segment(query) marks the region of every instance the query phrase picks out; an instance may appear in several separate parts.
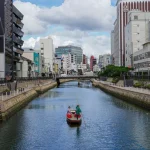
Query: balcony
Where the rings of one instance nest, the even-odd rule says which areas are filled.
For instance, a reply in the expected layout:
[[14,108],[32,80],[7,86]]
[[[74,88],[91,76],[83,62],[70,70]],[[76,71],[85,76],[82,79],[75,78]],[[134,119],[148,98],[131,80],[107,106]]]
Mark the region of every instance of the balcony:
[[14,23],[19,27],[22,29],[24,25],[21,21],[20,19],[16,18],[15,14],[14,16],[13,14],[13,23]]
[[22,37],[24,34],[24,32],[23,32],[18,28],[14,25],[13,26],[13,32],[19,36]]
[[23,19],[23,15],[14,5],[13,8],[13,12],[16,16],[22,20]]
[[17,44],[22,46],[24,42],[24,41],[18,38],[14,35],[13,36],[13,42],[17,43]]
[[13,47],[13,51],[22,55],[24,51],[23,49],[15,46]]

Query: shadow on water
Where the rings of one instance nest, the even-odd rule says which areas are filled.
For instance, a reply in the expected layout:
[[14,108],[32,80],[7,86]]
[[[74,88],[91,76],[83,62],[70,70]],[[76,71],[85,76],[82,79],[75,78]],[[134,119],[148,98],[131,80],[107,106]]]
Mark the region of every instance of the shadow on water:
[[67,123],[69,127],[74,128],[78,128],[82,125],[80,124],[71,124]]
[[80,130],[81,124],[77,125],[79,124],[69,124],[67,125],[71,128],[76,128],[76,133],[78,138],[80,136],[80,132],[81,128]]

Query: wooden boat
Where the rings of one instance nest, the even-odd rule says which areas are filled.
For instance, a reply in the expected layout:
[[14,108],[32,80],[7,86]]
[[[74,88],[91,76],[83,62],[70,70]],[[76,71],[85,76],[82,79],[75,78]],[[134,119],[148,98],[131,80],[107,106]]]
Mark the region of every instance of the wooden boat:
[[66,120],[68,124],[79,124],[79,126],[82,122],[82,118],[80,114],[77,120],[77,118],[76,111],[74,110],[69,111],[71,112],[67,112],[66,116]]

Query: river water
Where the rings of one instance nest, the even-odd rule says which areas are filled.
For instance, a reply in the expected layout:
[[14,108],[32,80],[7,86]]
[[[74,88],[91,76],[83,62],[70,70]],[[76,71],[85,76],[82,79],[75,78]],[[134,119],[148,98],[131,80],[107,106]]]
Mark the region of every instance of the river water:
[[[76,150],[136,150],[146,150],[150,149],[150,112],[141,109],[137,107],[124,102],[114,97],[107,94],[102,91],[91,86],[92,85],[78,87],[77,82],[71,82],[63,84],[58,88],[54,88],[38,98],[37,98],[31,102],[23,109],[6,122],[0,125],[0,150],[69,150],[67,149]],[[82,123],[80,127],[70,127],[66,122],[66,112],[69,105],[74,109],[79,103],[82,110],[83,115],[83,119]]]

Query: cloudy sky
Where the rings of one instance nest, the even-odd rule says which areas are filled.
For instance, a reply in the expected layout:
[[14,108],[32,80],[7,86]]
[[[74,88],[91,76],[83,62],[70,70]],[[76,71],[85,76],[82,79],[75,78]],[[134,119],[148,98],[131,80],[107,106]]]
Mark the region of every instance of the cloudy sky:
[[85,54],[89,56],[93,55],[97,57],[101,54],[110,53],[110,33],[113,26],[113,23],[116,16],[116,11],[115,4],[116,0],[14,0],[14,4],[24,15],[24,19],[23,21],[24,25],[23,29],[25,33],[24,40],[25,42],[23,47],[38,48],[40,44],[38,44],[40,37],[44,37],[51,36],[54,41],[54,46],[56,47],[60,45],[66,45],[70,44],[82,47]]

